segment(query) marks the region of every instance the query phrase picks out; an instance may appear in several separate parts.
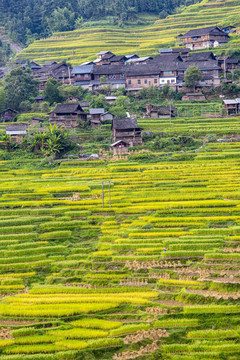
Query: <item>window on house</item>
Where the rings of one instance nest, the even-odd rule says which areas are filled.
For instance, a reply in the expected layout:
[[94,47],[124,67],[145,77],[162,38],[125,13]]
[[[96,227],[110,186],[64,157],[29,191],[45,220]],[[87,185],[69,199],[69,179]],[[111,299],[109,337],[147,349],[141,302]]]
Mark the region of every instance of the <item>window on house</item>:
[[174,83],[176,81],[173,79],[172,78],[171,83]]
[[154,79],[154,83],[157,84],[157,79]]
[[147,84],[147,80],[145,80],[144,83]]
[[84,77],[87,78],[88,76],[88,74],[84,74]]
[[128,84],[131,84],[132,83],[131,80],[128,80]]
[[162,80],[160,81],[163,83],[166,81]]
[[164,71],[165,76],[166,75],[174,73],[171,71]]
[[138,84],[141,84],[141,80],[138,80]]
[[77,78],[80,78],[81,76],[81,74],[77,74]]

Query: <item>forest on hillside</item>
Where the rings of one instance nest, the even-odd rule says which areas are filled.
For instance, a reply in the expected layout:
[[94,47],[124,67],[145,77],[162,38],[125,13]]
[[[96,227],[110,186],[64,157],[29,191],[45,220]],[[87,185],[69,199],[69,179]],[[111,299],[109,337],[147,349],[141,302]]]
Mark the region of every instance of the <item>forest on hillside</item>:
[[21,44],[27,45],[35,39],[48,36],[55,31],[65,31],[72,30],[77,27],[82,25],[85,20],[100,20],[110,16],[115,19],[116,24],[123,24],[127,21],[136,21],[139,13],[149,13],[159,15],[159,18],[163,18],[172,13],[181,5],[188,5],[196,1],[193,0],[16,0],[0,0],[0,25],[4,26],[13,40]]

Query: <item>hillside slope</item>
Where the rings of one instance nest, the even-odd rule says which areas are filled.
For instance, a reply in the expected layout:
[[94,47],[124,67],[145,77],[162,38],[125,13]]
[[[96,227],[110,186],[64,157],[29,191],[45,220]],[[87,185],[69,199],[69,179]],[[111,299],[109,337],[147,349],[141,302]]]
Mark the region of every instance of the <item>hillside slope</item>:
[[[217,23],[220,25],[233,24],[237,25],[240,24],[240,0],[229,0],[225,1],[219,0],[204,0],[199,4],[191,5],[178,14],[172,15],[165,19],[156,21],[153,26],[124,28],[124,29],[97,27],[99,28],[88,28],[67,32],[55,33],[51,38],[36,41],[23,51],[18,58],[27,58],[41,63],[54,60],[59,61],[68,61],[73,64],[78,64],[86,60],[94,59],[96,53],[102,50],[110,49],[117,54],[136,53],[136,39],[138,46],[138,51],[140,55],[147,55],[156,54],[158,48],[176,45],[176,38],[177,34],[183,33],[193,28],[198,27],[213,25]],[[235,34],[226,48],[240,48],[240,36]]]

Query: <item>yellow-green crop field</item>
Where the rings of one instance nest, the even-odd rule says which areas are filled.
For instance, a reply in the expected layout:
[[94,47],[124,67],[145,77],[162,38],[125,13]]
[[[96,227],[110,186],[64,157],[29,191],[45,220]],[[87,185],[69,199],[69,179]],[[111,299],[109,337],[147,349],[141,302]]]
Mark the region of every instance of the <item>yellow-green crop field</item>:
[[[184,158],[184,154],[155,162],[138,159],[113,161],[63,161],[60,166],[50,169],[34,168],[29,159],[21,165],[13,160],[0,161],[0,170],[0,359],[5,360],[104,360],[116,359],[210,360],[238,360],[240,351],[240,277],[239,273],[240,255],[240,142],[205,143],[202,148]],[[205,120],[193,118],[179,122],[175,118],[170,125],[168,120],[140,121],[140,125],[146,130],[171,131],[180,135],[186,132],[198,132],[203,136],[212,132],[215,125],[215,134],[240,134],[239,119],[235,118]],[[111,208],[109,204],[109,180],[111,184]],[[104,208],[102,196],[102,182],[104,182]]]
[[[189,30],[195,28],[214,25],[217,23],[224,26],[233,24],[240,25],[240,0],[203,0],[203,1],[185,8],[178,14],[169,16],[165,19],[156,21],[152,26],[135,26],[123,28],[109,27],[92,27],[79,29],[69,32],[56,33],[50,38],[36,41],[27,48],[22,51],[18,57],[21,59],[26,58],[41,63],[48,61],[67,61],[75,65],[87,60],[92,60],[96,58],[96,53],[103,50],[110,50],[117,54],[130,54],[136,52],[136,36],[138,43],[138,50],[140,55],[157,55],[157,49],[176,45],[176,36]],[[216,50],[220,52],[225,49],[238,49],[240,45],[240,35],[232,35],[231,41],[223,48]]]

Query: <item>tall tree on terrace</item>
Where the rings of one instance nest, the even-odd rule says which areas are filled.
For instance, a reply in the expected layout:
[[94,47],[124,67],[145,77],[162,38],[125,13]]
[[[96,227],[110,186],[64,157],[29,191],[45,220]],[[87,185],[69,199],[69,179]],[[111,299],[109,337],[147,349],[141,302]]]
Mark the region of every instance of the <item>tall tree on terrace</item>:
[[5,89],[7,106],[15,110],[20,110],[20,105],[23,101],[30,100],[31,97],[35,97],[38,93],[37,82],[33,77],[30,70],[25,70],[20,67],[11,71],[9,75],[5,79]]

